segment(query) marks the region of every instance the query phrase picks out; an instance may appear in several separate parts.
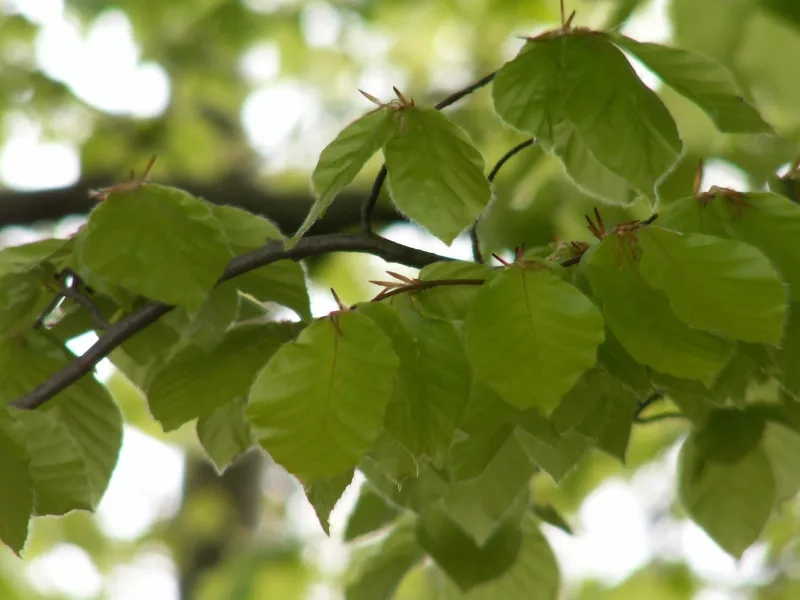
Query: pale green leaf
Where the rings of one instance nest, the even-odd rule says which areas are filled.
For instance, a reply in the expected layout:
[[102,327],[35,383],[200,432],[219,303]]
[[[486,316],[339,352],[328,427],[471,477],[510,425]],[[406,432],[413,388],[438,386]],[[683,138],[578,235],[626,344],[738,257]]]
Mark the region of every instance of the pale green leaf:
[[317,199],[303,223],[289,242],[292,243],[301,237],[316,221],[322,217],[338,193],[351,182],[376,151],[386,144],[394,132],[394,120],[396,113],[392,108],[384,107],[366,114],[345,127],[338,135],[322,152],[312,175],[312,182]]
[[30,460],[30,470],[35,498],[35,511],[37,515],[63,515],[74,509],[93,510],[93,496],[85,460],[80,447],[70,434],[66,427],[60,424],[53,415],[45,411],[18,411],[13,413],[19,426],[20,437],[25,443]]
[[561,434],[555,446],[550,446],[537,437],[518,427],[515,433],[516,437],[525,449],[532,461],[544,471],[548,473],[555,482],[559,483],[579,462],[591,445],[590,439],[572,431]]
[[23,441],[20,437],[12,418],[4,408],[0,410],[0,468],[0,540],[19,556],[28,536],[28,523],[34,508],[33,484],[29,470],[30,460]]
[[796,399],[800,399],[800,303],[795,302],[790,305],[789,313],[780,347],[777,351],[777,364],[781,368],[777,376],[783,388]]
[[63,250],[68,243],[65,239],[45,239],[36,242],[3,248],[0,252],[0,274],[26,272],[36,268],[44,261]]
[[764,430],[762,443],[763,449],[771,465],[776,484],[775,497],[777,503],[781,503],[795,497],[800,490],[800,470],[798,466],[800,462],[800,435],[797,431],[782,424],[768,421]]
[[0,336],[4,336],[21,331],[30,330],[39,317],[55,295],[52,291],[45,289],[46,275],[41,269],[24,272],[13,272],[0,276],[0,288],[2,292],[0,296]]
[[305,494],[308,500],[313,507],[322,528],[326,535],[330,536],[330,531],[329,516],[338,501],[353,479],[354,469],[351,468],[343,473],[329,478],[316,480],[304,487]]
[[79,272],[85,270],[144,297],[193,308],[199,307],[222,273],[231,256],[226,240],[209,205],[180,190],[153,184],[147,184],[132,192],[113,194],[92,211],[88,222],[76,239],[75,253]]
[[380,494],[366,482],[361,488],[359,497],[349,517],[344,534],[345,541],[350,541],[379,530],[391,523],[400,513],[398,509],[386,502]]
[[209,205],[213,215],[222,231],[224,237],[234,255],[239,255],[263,246],[270,240],[282,240],[283,236],[277,226],[270,220],[237,207],[224,205]]
[[403,518],[382,541],[369,551],[369,555],[356,564],[356,572],[346,586],[345,593],[346,600],[392,600],[395,591],[406,572],[423,558],[424,554],[415,537],[415,520],[409,516]]
[[208,414],[198,418],[196,425],[196,432],[199,441],[219,472],[222,472],[239,456],[255,444],[250,425],[245,416],[246,398],[240,397],[221,405]]
[[350,312],[335,314],[336,325],[327,319],[313,323],[301,333],[297,341],[287,343],[278,350],[259,374],[250,392],[247,415],[261,444],[279,464],[305,482],[334,476],[355,465],[373,444],[382,428],[385,408],[391,396],[399,361],[386,335],[366,316]]
[[573,178],[590,192],[618,201],[625,191],[622,179],[652,199],[656,184],[674,165],[682,148],[675,123],[659,98],[640,81],[622,53],[600,35],[592,32],[574,32],[569,35],[552,36],[529,41],[515,59],[506,64],[498,73],[493,84],[493,98],[495,109],[506,122],[528,133],[561,158]]
[[648,283],[666,294],[676,315],[691,327],[714,332],[747,342],[776,344],[781,338],[787,306],[786,292],[779,276],[766,256],[751,246],[737,241],[701,234],[684,234],[655,227],[647,227],[639,231],[639,239],[643,252],[638,271]]
[[589,279],[594,293],[601,303],[606,324],[628,353],[638,362],[670,375],[690,379],[699,379],[710,384],[728,361],[733,350],[732,343],[705,332],[692,329],[675,315],[664,292],[651,288],[639,272],[637,262],[631,258],[627,244],[611,235],[586,255]]
[[397,120],[398,131],[384,147],[390,193],[400,210],[449,245],[455,237],[476,221],[491,199],[490,185],[484,174],[484,160],[465,132],[437,110],[424,107],[408,107],[399,112]]
[[757,110],[743,98],[731,74],[722,66],[702,55],[678,48],[674,48],[653,43],[643,43],[619,34],[615,34],[610,37],[614,43],[634,55],[673,89],[696,104],[709,115],[720,131],[730,133],[772,133],[772,129],[763,119]]
[[689,516],[698,525],[724,550],[736,558],[740,558],[744,551],[757,540],[770,516],[775,501],[776,485],[769,459],[761,449],[756,448],[735,463],[717,462],[702,455],[692,435],[684,443],[680,456],[678,493],[681,503]]
[[190,346],[180,351],[165,364],[154,376],[147,389],[148,404],[153,415],[162,425],[167,432],[195,418],[210,415],[214,410],[227,403],[246,396],[258,372],[277,349],[294,335],[294,327],[289,323],[273,323],[264,325],[251,325],[235,328],[228,332],[221,343],[210,352],[196,346]]
[[556,406],[564,394],[570,390],[582,373],[596,363],[596,348],[603,339],[603,323],[599,312],[592,302],[574,287],[541,265],[531,268],[516,265],[503,271],[482,287],[469,311],[465,324],[467,354],[477,377],[493,386],[507,402],[522,408],[535,407],[546,415]]
[[239,310],[239,296],[232,282],[227,282],[211,290],[204,303],[193,313],[182,307],[172,311],[162,318],[163,322],[169,325],[179,333],[183,342],[193,343],[209,351],[214,349],[221,341],[229,327],[236,318]]

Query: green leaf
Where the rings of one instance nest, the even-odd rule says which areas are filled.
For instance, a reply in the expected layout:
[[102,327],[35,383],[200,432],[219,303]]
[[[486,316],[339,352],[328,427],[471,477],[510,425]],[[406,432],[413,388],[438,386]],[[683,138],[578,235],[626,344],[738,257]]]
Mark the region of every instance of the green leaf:
[[527,487],[536,469],[526,451],[515,436],[508,436],[482,473],[473,479],[453,483],[449,492],[443,500],[449,516],[480,545],[484,544],[510,510],[518,499],[527,500]]
[[401,360],[392,398],[387,409],[385,425],[388,431],[416,456],[427,455],[438,465],[442,465],[468,400],[470,391],[471,375],[460,336],[453,324],[449,322],[424,318],[407,302],[401,298],[391,305],[380,303],[368,303],[359,307],[358,312],[368,316],[390,339],[395,352]]
[[193,343],[207,350],[212,350],[220,343],[229,327],[236,318],[239,310],[239,294],[229,281],[211,291],[206,300],[194,314],[182,307],[172,311],[163,318],[164,322],[174,328],[181,336],[181,341]]
[[251,390],[247,415],[261,444],[279,464],[305,482],[334,476],[355,465],[374,443],[382,428],[385,408],[391,396],[399,361],[386,335],[366,316],[350,312],[342,312],[332,316],[337,322],[336,326],[328,319],[315,322],[303,331],[295,342],[289,342],[278,350],[259,374]]
[[800,490],[800,471],[797,467],[800,460],[800,435],[797,431],[782,424],[773,422],[769,422],[765,425],[762,443],[763,449],[771,465],[776,484],[775,497],[776,503],[781,503],[795,497]]
[[147,389],[148,404],[153,415],[168,432],[195,418],[209,415],[216,409],[230,402],[246,396],[258,372],[278,348],[293,336],[293,326],[289,323],[243,326],[229,331],[219,345],[210,352],[195,346],[186,347],[169,360],[156,374]]
[[515,561],[520,550],[522,537],[518,522],[507,520],[499,526],[483,545],[479,545],[449,516],[448,511],[443,505],[433,504],[420,516],[417,525],[417,538],[419,543],[443,571],[465,592],[480,584],[497,578],[509,569]]
[[790,305],[789,312],[780,347],[777,351],[776,361],[780,369],[777,377],[784,389],[796,399],[800,399],[800,361],[800,303],[795,302]]
[[786,292],[779,276],[766,256],[751,246],[740,242],[701,234],[683,234],[655,227],[647,227],[639,231],[639,240],[644,253],[639,265],[639,272],[648,283],[666,294],[676,315],[693,328],[717,332],[729,337],[755,343],[778,343],[781,337],[787,307]]
[[710,460],[728,463],[737,463],[759,445],[764,431],[764,421],[748,411],[741,411],[734,409],[714,410],[694,432],[694,443],[701,455]]
[[397,122],[398,130],[384,147],[389,187],[393,199],[401,211],[449,245],[455,237],[476,221],[488,204],[491,197],[490,185],[484,174],[484,160],[465,132],[437,110],[424,107],[407,107],[398,112]]
[[239,456],[255,444],[250,425],[245,416],[246,398],[240,397],[221,405],[208,414],[198,418],[196,425],[196,432],[199,441],[220,474]]
[[18,557],[28,536],[28,523],[34,508],[34,497],[29,469],[30,460],[23,441],[19,436],[12,418],[3,407],[0,412],[0,470],[0,538]]
[[[437,287],[420,291],[415,294],[415,298],[423,314],[430,317],[454,320],[463,320],[480,287],[476,285],[456,285]],[[447,280],[485,280],[489,278],[492,272],[487,265],[454,261],[434,263],[423,268],[420,272],[418,278],[422,281]]]
[[431,566],[426,567],[425,578],[415,587],[406,584],[415,583],[411,578],[419,572],[413,572],[402,583],[396,600],[556,600],[559,596],[559,570],[557,561],[546,539],[539,530],[535,520],[531,515],[522,519],[522,541],[515,563],[499,577],[478,585],[465,594]]
[[149,298],[194,309],[199,307],[222,274],[231,254],[213,213],[207,204],[178,189],[151,184],[147,184],[132,192],[113,194],[93,210],[86,225],[76,239],[75,253],[80,274],[85,269],[136,294]]
[[[299,263],[291,260],[282,260],[248,272],[223,285],[237,288],[262,302],[275,302],[292,309],[304,320],[311,320],[310,303],[303,268]],[[277,227],[271,221],[238,208],[227,206],[212,206],[213,213],[222,228],[229,246],[236,256],[263,246],[270,240],[282,240],[283,237]]]
[[603,376],[596,377],[593,383],[598,389],[598,399],[591,411],[587,413],[580,423],[575,426],[574,431],[590,439],[595,441],[597,447],[624,463],[632,426],[633,419],[639,404],[637,397],[630,389],[605,373]]
[[793,300],[800,301],[800,256],[797,245],[797,240],[800,235],[800,206],[780,195],[763,192],[752,192],[747,194],[747,201],[752,207],[745,206],[738,210],[735,205],[719,196],[710,203],[731,237],[756,247],[768,257],[788,284]]
[[0,252],[0,274],[27,272],[36,268],[47,259],[64,248],[68,242],[61,239],[45,239],[36,242],[3,248]]
[[26,411],[16,410],[13,414],[19,426],[20,437],[25,443],[30,460],[30,470],[35,498],[35,511],[37,515],[63,515],[74,509],[90,510],[94,508],[92,491],[84,457],[80,447],[67,430],[53,415],[43,411]]
[[776,485],[769,459],[761,449],[756,448],[734,463],[717,462],[703,455],[697,445],[694,436],[690,436],[683,445],[679,461],[679,480],[678,491],[681,502],[688,515],[724,550],[737,559],[757,540],[769,517],[775,500]]
[[[58,394],[42,408],[64,427],[80,448],[87,469],[91,491],[92,505],[96,506],[105,491],[117,460],[122,441],[122,415],[107,390],[88,374]],[[73,354],[56,344],[45,334],[38,332],[31,332],[14,338],[0,339],[0,373],[11,374],[0,378],[0,404],[7,404],[33,389],[57,371],[61,370],[75,359]]]
[[516,431],[516,436],[525,449],[532,461],[551,476],[557,484],[575,467],[591,445],[590,441],[587,437],[571,431],[561,435],[556,446],[552,447],[537,437],[519,428]]
[[621,178],[652,199],[657,182],[673,167],[680,154],[682,147],[675,123],[659,98],[640,81],[623,54],[602,36],[592,32],[574,32],[568,35],[553,36],[530,40],[515,58],[500,69],[493,83],[494,110],[509,124],[532,135],[546,148],[560,157],[578,184],[617,202],[623,187],[617,178]]
[[602,401],[602,395],[610,378],[602,369],[593,368],[582,375],[560,402],[550,415],[550,420],[559,434],[576,427],[589,416]]
[[603,343],[598,348],[598,363],[610,374],[639,395],[645,396],[654,392],[647,368],[634,360],[611,331],[606,330]]
[[379,493],[369,484],[365,483],[361,488],[359,497],[348,520],[344,534],[345,541],[351,541],[379,530],[391,523],[401,513],[398,509],[387,503]]
[[652,43],[641,43],[620,34],[610,34],[611,40],[623,49],[634,55],[673,89],[696,104],[709,115],[720,131],[730,133],[772,133],[772,129],[763,119],[757,110],[743,98],[732,76],[724,67],[701,55],[677,48],[673,48]]
[[343,473],[330,478],[314,480],[311,484],[304,486],[304,491],[308,500],[311,504],[317,516],[321,526],[326,535],[330,536],[329,516],[338,501],[346,489],[352,483],[354,472],[352,468]]
[[316,221],[322,217],[338,193],[351,182],[375,152],[385,145],[394,133],[394,124],[395,110],[385,107],[370,112],[349,124],[322,152],[312,175],[312,182],[317,199],[303,223],[288,243],[293,243],[303,235]]
[[626,243],[611,235],[588,253],[585,258],[592,290],[601,303],[606,324],[625,349],[636,361],[673,376],[701,380],[710,384],[728,361],[733,349],[732,343],[707,333],[693,329],[675,315],[665,294],[649,286],[638,270],[638,261],[632,260]]
[[531,512],[542,521],[559,529],[570,535],[574,534],[573,529],[562,515],[551,505],[546,505],[534,504],[531,509]]
[[5,336],[16,332],[30,329],[55,295],[45,289],[46,275],[43,271],[38,269],[27,272],[13,272],[0,276],[0,287],[3,291],[0,297],[0,336]]
[[532,268],[514,266],[506,269],[482,287],[469,312],[465,324],[466,349],[476,377],[490,384],[510,403],[521,408],[535,407],[546,415],[556,406],[563,395],[570,390],[582,373],[596,363],[596,348],[603,339],[603,323],[599,312],[590,300],[543,265]]
[[423,558],[424,554],[415,537],[415,519],[405,516],[384,539],[371,550],[370,554],[357,565],[355,576],[346,586],[345,595],[346,600],[391,600],[402,578],[409,569]]

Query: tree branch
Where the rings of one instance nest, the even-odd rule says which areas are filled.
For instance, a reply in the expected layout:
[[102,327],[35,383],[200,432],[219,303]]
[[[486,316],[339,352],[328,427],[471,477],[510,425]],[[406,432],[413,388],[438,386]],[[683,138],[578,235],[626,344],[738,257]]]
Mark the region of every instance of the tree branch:
[[[376,177],[370,194],[362,205],[361,218],[362,231],[368,234],[372,234],[372,214],[375,208],[388,172],[385,163]],[[454,104],[462,98],[468,95],[491,82],[497,74],[496,70],[477,81],[445,98],[434,106],[435,110],[440,110]]]
[[[378,236],[364,233],[336,233],[302,238],[291,249],[285,249],[282,242],[273,240],[262,247],[232,259],[217,283],[221,283],[258,268],[284,259],[299,260],[332,252],[357,252],[375,255],[387,261],[420,268],[432,263],[451,259],[421,250],[405,246]],[[87,374],[91,373],[96,365],[124,342],[175,308],[175,306],[152,300],[136,311],[109,326],[98,340],[84,353],[30,392],[10,404],[19,409],[36,409]]]

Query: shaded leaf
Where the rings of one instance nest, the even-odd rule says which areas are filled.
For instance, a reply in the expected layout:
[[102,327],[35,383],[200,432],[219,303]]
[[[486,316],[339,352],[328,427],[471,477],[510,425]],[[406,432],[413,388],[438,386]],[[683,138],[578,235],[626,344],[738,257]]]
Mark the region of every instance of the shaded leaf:
[[531,509],[533,514],[544,522],[561,530],[570,535],[573,535],[574,533],[571,527],[564,517],[551,505],[546,505],[534,504]]
[[797,431],[782,424],[768,421],[764,429],[762,444],[764,452],[769,460],[775,480],[776,487],[775,492],[775,499],[778,504],[795,497],[800,490],[800,471],[797,467],[800,456],[800,435]]
[[0,469],[0,538],[18,557],[28,536],[28,523],[34,507],[34,497],[29,469],[30,460],[23,441],[16,430],[12,418],[4,407],[0,412]]
[[589,439],[577,433],[570,431],[559,436],[557,445],[553,447],[547,444],[535,436],[521,429],[517,429],[516,436],[533,462],[550,475],[557,484],[575,467],[591,445]]
[[338,501],[353,479],[354,469],[351,468],[339,475],[330,478],[315,480],[310,484],[303,487],[307,498],[313,507],[322,528],[326,535],[330,536],[329,516]]
[[221,405],[208,414],[198,418],[196,425],[196,431],[198,439],[209,457],[213,462],[218,472],[222,473],[238,456],[254,445],[254,441],[250,425],[245,416],[246,398],[240,397]]
[[724,409],[711,412],[702,424],[693,432],[693,439],[699,453],[704,457],[710,460],[729,463],[737,463],[758,446],[761,440],[764,429],[764,422],[751,412],[732,409]]
[[345,541],[350,541],[379,530],[393,521],[400,513],[397,508],[388,504],[378,492],[368,483],[361,486],[360,494],[347,523],[344,534]]

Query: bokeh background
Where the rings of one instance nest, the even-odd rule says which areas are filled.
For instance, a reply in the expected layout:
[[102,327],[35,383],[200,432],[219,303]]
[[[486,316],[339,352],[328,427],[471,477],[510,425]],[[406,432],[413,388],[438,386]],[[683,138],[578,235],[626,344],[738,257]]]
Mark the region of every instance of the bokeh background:
[[[557,0],[121,0],[0,0],[0,247],[73,234],[91,206],[87,191],[124,179],[131,168],[142,169],[152,154],[159,155],[151,177],[218,202],[240,206],[274,219],[285,233],[297,228],[313,200],[308,179],[321,149],[351,120],[372,107],[357,91],[358,87],[388,101],[393,86],[428,104],[496,69],[522,45],[521,37],[555,26],[560,18]],[[259,452],[250,453],[219,477],[202,456],[190,425],[167,436],[150,416],[140,391],[105,363],[98,372],[124,410],[127,425],[119,464],[97,513],[37,519],[23,560],[0,548],[0,599],[217,600],[341,598],[350,567],[367,548],[344,545],[341,534],[359,489],[352,484],[332,516],[332,535],[326,539],[296,482]],[[534,478],[536,499],[553,504],[569,518],[575,535],[545,526],[564,575],[564,597],[573,600],[792,600],[800,597],[800,505],[790,502],[769,524],[763,539],[736,564],[683,515],[675,500],[675,460],[685,424],[667,421],[635,428],[626,466],[600,453],[589,454],[557,489],[545,474]],[[660,189],[662,202],[689,195],[698,158],[707,159],[703,183],[758,190],[800,154],[800,3],[795,0],[568,0],[579,25],[616,28],[641,41],[671,42],[724,63],[781,137],[721,135],[701,111],[666,88],[637,64],[641,77],[660,94],[677,119],[687,152]],[[533,148],[513,160],[495,182],[496,202],[478,229],[487,249],[502,253],[517,245],[587,237],[582,216],[597,204],[570,184],[558,163]],[[307,264],[315,315],[324,315],[335,305],[326,290],[333,286],[346,303],[366,300],[378,291],[367,282],[387,266],[373,257],[334,255]],[[521,138],[492,115],[489,93],[483,89],[447,112],[467,130],[490,164]],[[467,260],[470,242],[460,238],[449,249],[399,217],[384,196],[376,211],[385,236]],[[380,164],[374,160],[315,228],[316,233],[357,227],[359,207]],[[636,204],[626,209],[602,207],[607,222],[648,215],[650,208]],[[77,351],[93,341],[84,337],[71,343]],[[415,600],[400,587],[400,600]]]

